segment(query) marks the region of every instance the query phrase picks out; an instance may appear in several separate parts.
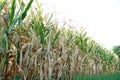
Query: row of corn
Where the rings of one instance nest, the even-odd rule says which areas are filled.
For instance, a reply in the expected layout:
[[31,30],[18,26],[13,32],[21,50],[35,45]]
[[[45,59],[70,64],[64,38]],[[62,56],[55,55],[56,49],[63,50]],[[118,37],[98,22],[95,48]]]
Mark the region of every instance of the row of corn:
[[66,29],[65,27],[70,27],[65,22],[60,29],[59,27],[60,27],[56,21],[52,19],[51,15],[48,14],[43,16],[42,11],[43,13],[41,6],[38,2],[39,1],[35,0],[36,2],[37,7],[35,8],[31,7],[32,4],[34,0],[29,0],[29,2],[25,4],[23,0],[0,0],[0,79],[7,80],[17,79],[32,80],[64,80],[69,79],[67,80],[72,80],[72,76],[79,74],[88,74],[90,75],[95,74],[108,73],[112,73],[117,72],[119,68],[118,66],[119,60],[117,55],[111,51],[108,50],[101,45],[95,42],[94,40],[87,36],[87,32],[82,28],[78,31],[74,31],[70,29]]

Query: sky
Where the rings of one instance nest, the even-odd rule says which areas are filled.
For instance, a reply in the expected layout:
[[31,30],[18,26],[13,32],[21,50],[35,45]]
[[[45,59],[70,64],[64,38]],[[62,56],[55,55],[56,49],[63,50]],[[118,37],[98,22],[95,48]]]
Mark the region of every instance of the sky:
[[58,21],[61,22],[65,20],[67,21],[67,20],[71,19],[73,24],[74,24],[79,31],[80,27],[84,27],[86,30],[88,34],[88,36],[92,37],[97,42],[101,44],[108,49],[110,49],[114,46],[116,45],[120,45],[120,35],[119,37],[120,31],[119,29],[120,25],[120,0],[37,0],[40,1],[42,3],[43,7],[43,9],[49,13],[50,13],[54,12],[56,17],[57,17]]

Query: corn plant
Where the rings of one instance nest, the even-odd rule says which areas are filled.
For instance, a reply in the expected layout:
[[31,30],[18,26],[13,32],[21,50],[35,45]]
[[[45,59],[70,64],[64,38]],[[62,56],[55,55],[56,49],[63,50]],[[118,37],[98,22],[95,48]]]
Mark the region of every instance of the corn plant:
[[[15,75],[13,74],[15,73],[11,74],[10,68],[17,66],[15,65],[16,63],[14,61],[18,55],[16,54],[20,53],[15,51],[16,50],[17,50],[13,40],[15,39],[13,38],[16,34],[18,37],[19,39],[19,35],[17,35],[18,34],[14,32],[16,31],[14,31],[17,24],[19,25],[17,26],[20,26],[20,22],[22,22],[27,15],[26,15],[33,1],[34,0],[30,0],[26,7],[22,8],[24,9],[19,9],[16,13],[16,0],[9,1],[7,0],[3,0],[0,4],[1,4],[0,7],[0,13],[1,17],[0,18],[2,22],[1,23],[1,30],[2,32],[0,36],[1,36],[0,38],[1,46],[3,49],[1,58],[0,58],[2,62],[1,61],[1,66],[3,71],[2,71],[4,75],[4,76],[6,79],[10,77],[7,76],[11,75],[9,76]],[[9,59],[14,59],[12,60],[14,63],[9,62],[12,61]],[[11,53],[12,53],[14,52],[14,54],[11,55]]]

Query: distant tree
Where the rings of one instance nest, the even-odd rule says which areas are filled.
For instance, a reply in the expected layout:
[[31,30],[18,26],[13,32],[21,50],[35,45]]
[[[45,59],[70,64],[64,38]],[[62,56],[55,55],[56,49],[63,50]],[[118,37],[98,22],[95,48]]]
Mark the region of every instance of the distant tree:
[[118,46],[114,46],[113,49],[113,50],[119,57],[120,59],[120,45],[116,45]]

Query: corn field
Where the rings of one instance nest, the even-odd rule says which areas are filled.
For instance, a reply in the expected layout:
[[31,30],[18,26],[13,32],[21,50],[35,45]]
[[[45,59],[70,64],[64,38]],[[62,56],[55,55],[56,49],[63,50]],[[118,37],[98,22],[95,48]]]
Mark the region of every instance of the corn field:
[[[81,74],[87,74],[89,75],[107,73],[113,73],[118,72],[119,59],[117,55],[113,52],[108,50],[91,38],[87,36],[87,32],[82,28],[78,31],[74,31],[70,29],[66,29],[65,27],[69,27],[66,22],[61,26],[58,25],[57,21],[52,19],[52,15],[48,14],[47,14],[43,16],[43,11],[41,7],[41,3],[40,5],[37,0],[29,0],[29,2],[25,4],[23,0],[0,0],[0,80],[20,80],[18,79],[27,80],[72,80],[74,75]],[[37,5],[36,9],[31,6],[33,2],[34,1],[35,1]]]

